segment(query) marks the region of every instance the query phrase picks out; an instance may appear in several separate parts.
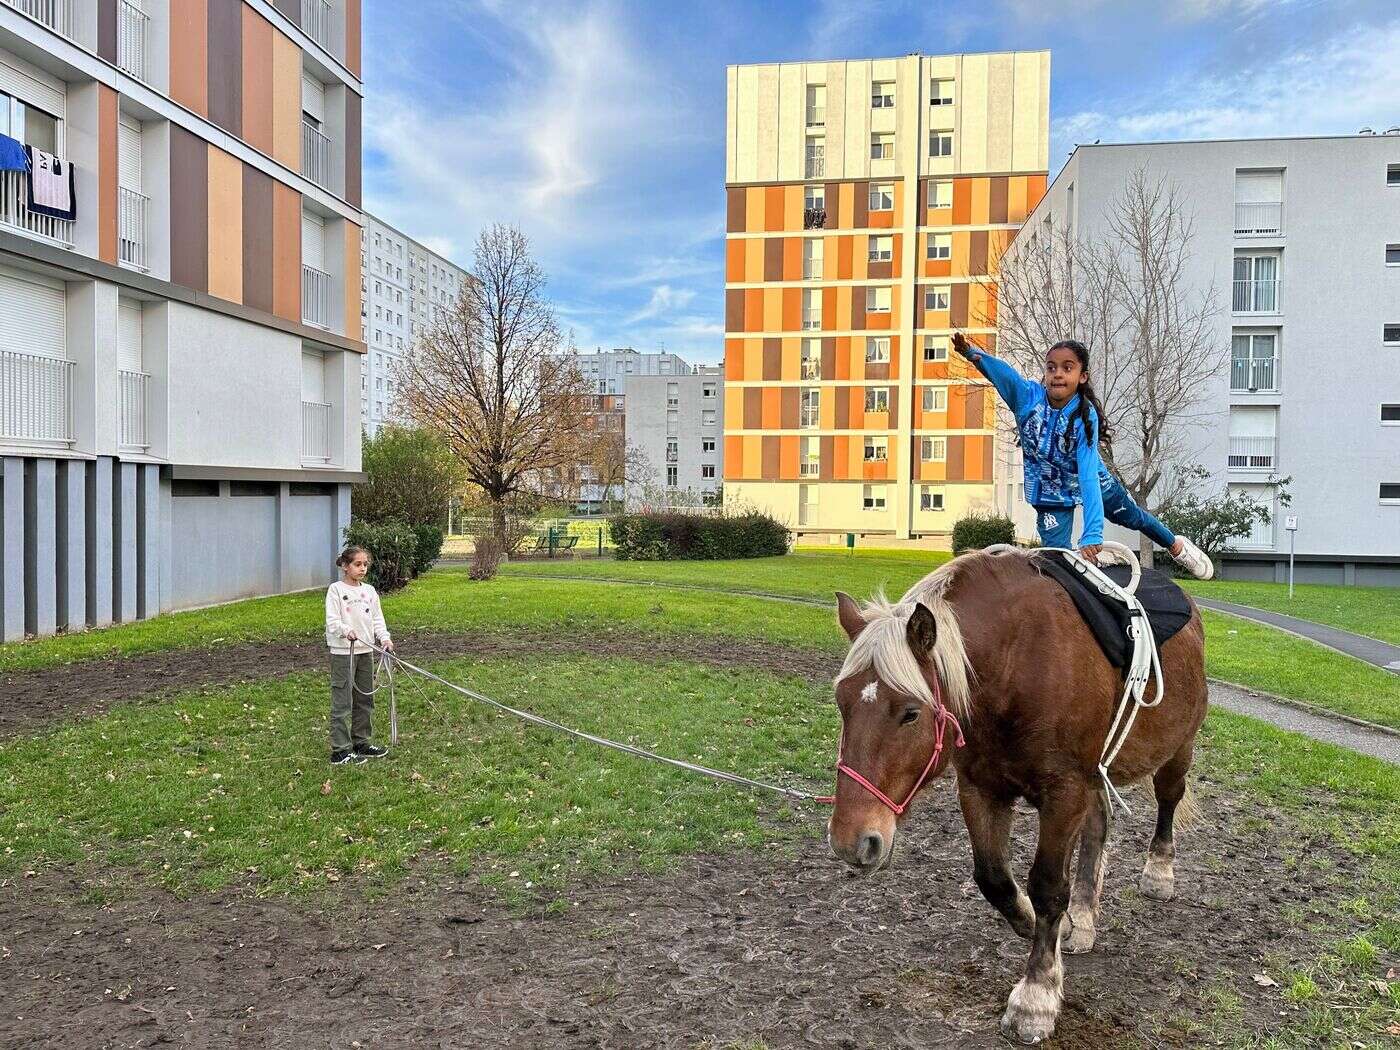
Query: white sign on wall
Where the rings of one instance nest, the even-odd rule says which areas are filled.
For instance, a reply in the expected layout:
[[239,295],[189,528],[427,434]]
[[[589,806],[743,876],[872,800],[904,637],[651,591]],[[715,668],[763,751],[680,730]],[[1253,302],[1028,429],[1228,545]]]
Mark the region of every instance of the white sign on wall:
[[1289,515],[1285,517],[1285,529],[1289,531],[1296,531],[1298,527],[1298,520],[1296,515]]

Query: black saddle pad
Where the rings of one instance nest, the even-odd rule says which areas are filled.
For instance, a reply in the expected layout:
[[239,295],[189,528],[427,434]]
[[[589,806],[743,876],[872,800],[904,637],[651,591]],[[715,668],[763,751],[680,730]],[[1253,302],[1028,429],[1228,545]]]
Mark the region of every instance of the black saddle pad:
[[[1109,661],[1116,667],[1125,668],[1131,655],[1131,642],[1126,632],[1132,616],[1125,604],[1100,594],[1093,584],[1082,576],[1059,553],[1045,552],[1034,555],[1039,567],[1065,589],[1091,630]],[[1143,570],[1135,595],[1145,608],[1159,648],[1189,622],[1192,610],[1188,597],[1174,581],[1157,569]],[[1131,577],[1130,567],[1123,565],[1111,565],[1101,570],[1119,586],[1125,586]]]

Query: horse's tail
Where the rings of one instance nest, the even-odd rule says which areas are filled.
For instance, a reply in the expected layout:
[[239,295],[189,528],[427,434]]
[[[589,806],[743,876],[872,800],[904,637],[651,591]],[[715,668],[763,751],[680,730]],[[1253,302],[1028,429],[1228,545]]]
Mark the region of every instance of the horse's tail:
[[1200,823],[1203,816],[1202,810],[1197,801],[1190,776],[1185,779],[1183,796],[1177,806],[1174,817],[1174,828],[1182,830],[1188,830]]

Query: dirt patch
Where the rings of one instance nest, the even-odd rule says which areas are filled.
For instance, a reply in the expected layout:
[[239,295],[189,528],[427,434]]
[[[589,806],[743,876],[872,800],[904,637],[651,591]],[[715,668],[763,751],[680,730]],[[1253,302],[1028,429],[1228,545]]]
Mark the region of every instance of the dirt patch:
[[[50,871],[0,884],[1,1047],[198,1046],[686,1048],[762,1040],[767,1047],[996,1047],[999,1010],[1024,964],[1026,948],[987,907],[971,882],[967,836],[945,783],[909,822],[892,870],[867,881],[849,878],[818,839],[742,855],[690,858],[663,875],[619,875],[564,888],[562,910],[515,914],[472,879],[418,873],[375,902],[351,879],[313,902],[259,899],[251,885],[186,900],[129,885],[105,903],[94,901],[94,885],[73,871]],[[1172,1019],[1208,1017],[1205,988],[1226,981],[1244,1000],[1243,1030],[1266,1034],[1285,1022],[1282,990],[1258,988],[1251,979],[1271,951],[1307,958],[1314,937],[1284,916],[1292,909],[1317,917],[1344,884],[1366,881],[1354,859],[1319,842],[1303,842],[1278,823],[1253,831],[1257,805],[1212,796],[1206,791],[1209,826],[1184,836],[1179,851],[1177,901],[1157,905],[1136,893],[1136,879],[1150,831],[1146,805],[1116,829],[1097,946],[1091,955],[1066,958],[1066,1002],[1054,1048],[1190,1046],[1197,1041]],[[1033,822],[1022,815],[1016,833],[1018,871],[1029,862]],[[1288,853],[1313,863],[1286,867]]]
[[[39,670],[0,674],[0,738],[33,732],[57,722],[102,714],[113,705],[233,682],[269,679],[300,671],[325,669],[328,655],[322,640],[232,644],[213,649],[172,650],[132,657],[90,660]],[[408,633],[396,638],[402,656],[417,664],[458,657],[590,654],[656,662],[658,658],[683,660],[723,668],[742,667],[815,680],[829,680],[841,666],[839,656],[751,640],[667,637],[662,641],[627,631],[590,633],[586,639],[555,633]]]

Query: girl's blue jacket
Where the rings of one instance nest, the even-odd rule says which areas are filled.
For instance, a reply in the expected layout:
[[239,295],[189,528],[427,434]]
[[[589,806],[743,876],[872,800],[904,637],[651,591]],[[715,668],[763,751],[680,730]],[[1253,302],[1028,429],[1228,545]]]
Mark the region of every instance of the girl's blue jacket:
[[[1098,416],[1091,405],[1089,410],[1093,434],[1087,437],[1078,419],[1079,395],[1074,395],[1062,408],[1051,407],[1045,386],[1022,377],[1016,370],[980,348],[969,347],[968,359],[991,382],[1014,415],[1020,438],[1024,467],[1025,498],[1035,509],[1065,509],[1083,505],[1081,547],[1103,542],[1103,487],[1111,478],[1098,453]],[[1065,451],[1065,432],[1070,433],[1069,452]]]

